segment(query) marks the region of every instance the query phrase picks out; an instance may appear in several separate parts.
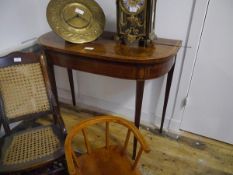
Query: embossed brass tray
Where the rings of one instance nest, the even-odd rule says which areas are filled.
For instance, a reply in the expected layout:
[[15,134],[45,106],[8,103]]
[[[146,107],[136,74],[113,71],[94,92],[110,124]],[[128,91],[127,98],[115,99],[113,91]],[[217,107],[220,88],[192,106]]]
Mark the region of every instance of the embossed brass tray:
[[51,0],[48,5],[47,10],[47,19],[49,24],[53,31],[65,40],[74,43],[84,43],[93,41],[101,35],[104,29],[105,23],[105,16],[103,11],[99,5],[93,0]]

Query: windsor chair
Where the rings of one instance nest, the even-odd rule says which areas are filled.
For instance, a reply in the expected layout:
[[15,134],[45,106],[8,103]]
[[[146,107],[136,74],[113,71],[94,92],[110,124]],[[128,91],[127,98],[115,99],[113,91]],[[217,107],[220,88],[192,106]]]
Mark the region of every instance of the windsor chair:
[[[67,136],[65,142],[65,152],[68,169],[70,175],[142,175],[137,167],[139,160],[144,150],[147,154],[150,150],[149,147],[145,141],[143,137],[137,128],[127,120],[118,117],[108,116],[102,116],[85,120],[74,126]],[[104,147],[93,149],[90,144],[88,138],[88,128],[92,126],[100,123],[104,123],[105,127],[105,143]],[[126,128],[127,132],[125,140],[122,145],[110,145],[110,123],[116,123]],[[127,147],[129,143],[131,132],[140,144],[140,148],[138,152],[135,160],[131,160],[127,152]],[[83,136],[86,149],[86,153],[81,155],[77,156],[72,145],[74,139],[80,132]]]

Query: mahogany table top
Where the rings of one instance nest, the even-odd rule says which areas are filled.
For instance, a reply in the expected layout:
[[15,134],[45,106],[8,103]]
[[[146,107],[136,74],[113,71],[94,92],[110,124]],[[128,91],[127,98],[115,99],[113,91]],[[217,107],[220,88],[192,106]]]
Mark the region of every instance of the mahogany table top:
[[41,45],[45,48],[51,50],[74,55],[83,56],[91,58],[117,62],[134,63],[146,64],[157,63],[165,61],[175,56],[181,46],[181,41],[179,40],[164,39],[160,38],[156,39],[151,46],[145,48],[143,47],[123,45],[113,39],[115,34],[111,32],[104,32],[102,36],[96,40],[92,42],[83,44],[73,44],[65,41],[53,32],[49,32],[41,36],[38,40]]

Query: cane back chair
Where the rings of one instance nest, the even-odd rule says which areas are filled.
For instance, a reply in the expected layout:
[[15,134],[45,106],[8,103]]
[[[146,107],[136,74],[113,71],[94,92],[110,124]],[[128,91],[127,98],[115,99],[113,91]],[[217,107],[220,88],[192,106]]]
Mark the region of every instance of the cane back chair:
[[[133,124],[126,120],[118,117],[108,116],[102,116],[85,120],[74,126],[72,130],[68,134],[65,141],[65,152],[68,169],[70,175],[141,175],[140,171],[137,167],[138,163],[143,151],[148,153],[150,150],[143,137],[137,128]],[[105,125],[105,146],[97,149],[92,149],[89,142],[87,131],[91,126],[102,123]],[[127,132],[124,144],[111,145],[109,137],[110,137],[110,124],[113,123],[118,124],[124,127],[123,130],[125,127]],[[140,144],[140,148],[137,154],[135,161],[131,160],[127,151],[127,147],[129,143],[131,132]],[[74,139],[80,133],[82,133],[86,149],[86,153],[78,156],[75,152],[72,143]]]
[[[23,171],[28,171],[34,169],[50,164],[55,160],[64,156],[64,143],[66,132],[63,121],[60,115],[59,110],[52,92],[46,65],[46,61],[43,55],[39,56],[36,56],[32,53],[15,52],[0,58],[0,118],[5,132],[5,136],[1,138],[2,145],[0,155],[0,173],[5,173]],[[43,117],[48,117],[49,115],[53,116],[53,122],[48,125],[41,125],[16,132],[10,126],[11,123],[20,121],[33,120]]]

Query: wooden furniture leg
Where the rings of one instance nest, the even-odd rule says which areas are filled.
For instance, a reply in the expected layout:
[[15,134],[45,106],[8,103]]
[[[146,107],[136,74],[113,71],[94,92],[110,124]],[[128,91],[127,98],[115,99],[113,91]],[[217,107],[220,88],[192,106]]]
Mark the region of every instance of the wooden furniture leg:
[[[52,92],[55,97],[56,102],[57,106],[57,110],[60,112],[59,104],[58,95],[57,89],[56,87],[56,83],[54,71],[54,66],[53,64],[48,61],[50,60],[46,61],[48,62],[48,73],[51,84],[51,86]],[[54,114],[53,117],[56,124],[58,122],[56,117],[55,116]]]
[[159,132],[162,133],[163,129],[164,122],[165,118],[166,112],[168,101],[169,96],[170,92],[171,85],[174,71],[175,66],[175,62],[171,69],[168,73],[166,85],[165,96],[163,110],[162,114],[162,118]]
[[53,64],[49,62],[49,59],[48,61],[48,71],[49,77],[51,84],[52,87],[51,88],[57,102],[57,105],[59,105],[58,100],[58,94],[56,86],[55,74],[54,73],[54,68]]
[[[140,124],[141,111],[143,96],[144,88],[145,80],[137,80],[136,85],[136,94],[135,111],[135,120],[134,122],[136,127],[139,128]],[[133,159],[135,159],[137,147],[137,140],[138,139],[134,138],[133,151]]]
[[72,69],[67,68],[68,75],[70,86],[71,91],[72,99],[73,106],[76,106],[75,93],[74,87],[73,76]]

